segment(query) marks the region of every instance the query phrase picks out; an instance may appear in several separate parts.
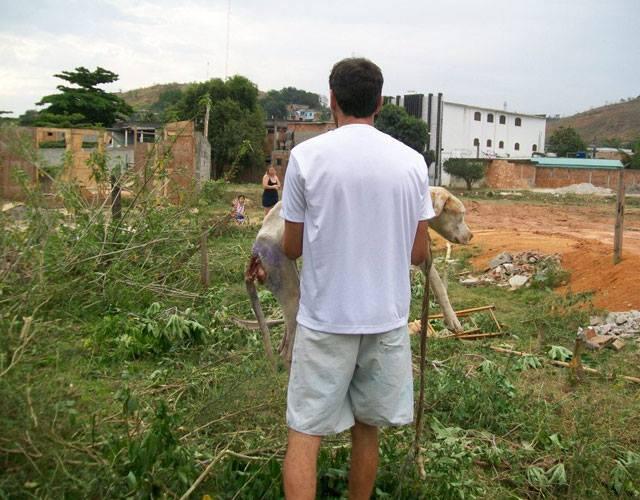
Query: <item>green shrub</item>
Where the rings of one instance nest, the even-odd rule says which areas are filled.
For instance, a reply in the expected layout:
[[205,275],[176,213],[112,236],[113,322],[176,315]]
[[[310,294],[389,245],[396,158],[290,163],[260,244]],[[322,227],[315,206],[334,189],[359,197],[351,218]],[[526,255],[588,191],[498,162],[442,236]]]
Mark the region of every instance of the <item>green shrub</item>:
[[[166,403],[161,400],[151,418],[151,423],[146,431],[137,435],[128,428],[124,437],[111,437],[104,452],[108,461],[114,465],[122,495],[127,497],[148,498],[160,498],[165,496],[168,491],[185,491],[192,483],[197,475],[193,453],[189,448],[182,446],[173,433],[178,426],[177,418],[169,413]],[[136,411],[131,402],[131,396],[126,392],[124,413],[127,418],[131,418]]]
[[210,204],[216,203],[221,201],[225,186],[226,182],[224,179],[220,179],[216,180],[209,180],[205,182],[202,186],[200,194],[201,199]]
[[190,309],[180,312],[174,308],[163,310],[159,303],[153,303],[142,315],[124,314],[106,315],[97,325],[94,332],[87,345],[97,351],[104,351],[109,350],[116,353],[116,357],[128,359],[137,358],[147,354],[158,354],[166,352],[173,348],[184,347],[195,344],[202,343],[208,332],[203,325],[191,318],[192,314]]
[[455,158],[449,158],[443,163],[444,170],[451,175],[463,179],[465,182],[468,190],[471,190],[473,183],[480,180],[485,176],[486,170],[486,163],[475,159]]

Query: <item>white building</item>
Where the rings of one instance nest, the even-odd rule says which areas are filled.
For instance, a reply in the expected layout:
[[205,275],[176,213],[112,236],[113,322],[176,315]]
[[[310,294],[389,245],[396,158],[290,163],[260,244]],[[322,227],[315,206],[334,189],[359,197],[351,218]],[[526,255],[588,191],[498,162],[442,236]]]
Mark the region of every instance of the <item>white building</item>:
[[443,162],[450,157],[471,158],[530,158],[533,152],[544,152],[546,121],[545,116],[528,114],[444,101],[441,94],[411,94],[384,100],[402,106],[412,115],[427,121],[430,134],[427,149],[436,152],[436,160],[430,167],[431,178],[435,185],[450,185],[450,177],[442,168]]

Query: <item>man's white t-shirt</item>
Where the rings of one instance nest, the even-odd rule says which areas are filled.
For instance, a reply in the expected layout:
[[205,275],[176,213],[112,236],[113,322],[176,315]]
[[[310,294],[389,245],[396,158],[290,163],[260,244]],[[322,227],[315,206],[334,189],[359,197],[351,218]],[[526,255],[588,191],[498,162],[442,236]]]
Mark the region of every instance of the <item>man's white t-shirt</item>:
[[302,326],[322,332],[352,334],[382,333],[407,324],[410,301],[410,258],[418,222],[435,217],[428,188],[428,170],[422,155],[369,125],[351,123],[309,140],[292,149],[286,173],[280,217],[291,222],[304,223],[300,305],[297,320]]

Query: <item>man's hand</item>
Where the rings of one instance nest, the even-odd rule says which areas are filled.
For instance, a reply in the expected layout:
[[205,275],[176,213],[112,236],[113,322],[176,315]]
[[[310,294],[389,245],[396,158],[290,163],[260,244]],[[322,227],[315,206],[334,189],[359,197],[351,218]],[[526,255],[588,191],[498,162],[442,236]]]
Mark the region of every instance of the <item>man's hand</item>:
[[427,219],[422,221],[419,221],[411,253],[411,264],[417,266],[422,264],[428,256],[428,252],[430,247],[428,243],[429,238],[428,227],[428,223]]
[[285,225],[282,243],[282,247],[285,254],[289,259],[295,260],[302,255],[304,223],[296,223],[285,220]]

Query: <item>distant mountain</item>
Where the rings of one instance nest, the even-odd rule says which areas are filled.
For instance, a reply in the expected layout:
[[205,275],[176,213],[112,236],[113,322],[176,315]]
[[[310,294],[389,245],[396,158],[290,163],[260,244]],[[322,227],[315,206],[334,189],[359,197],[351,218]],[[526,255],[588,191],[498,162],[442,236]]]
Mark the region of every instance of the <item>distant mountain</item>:
[[599,107],[564,118],[547,120],[547,139],[559,126],[572,127],[576,130],[587,144],[604,145],[610,144],[616,140],[623,144],[638,140],[640,136],[640,95],[636,98],[626,101]]
[[163,102],[172,100],[171,95],[178,95],[190,85],[189,83],[168,83],[166,84],[158,84],[148,87],[140,88],[118,93],[116,94],[122,98],[137,111],[145,110],[146,111],[161,111],[164,109],[157,109]]

